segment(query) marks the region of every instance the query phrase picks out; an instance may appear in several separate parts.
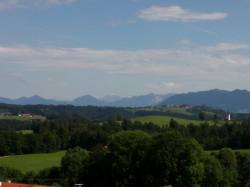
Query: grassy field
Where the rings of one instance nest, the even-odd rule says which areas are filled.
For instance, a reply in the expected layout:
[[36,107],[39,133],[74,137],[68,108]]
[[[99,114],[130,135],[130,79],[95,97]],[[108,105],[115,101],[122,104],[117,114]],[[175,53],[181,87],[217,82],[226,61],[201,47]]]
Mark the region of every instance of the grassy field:
[[172,108],[167,108],[163,111],[172,113],[177,114],[182,114],[190,116],[194,115],[192,113],[187,111],[187,109],[178,107],[170,107]]
[[238,151],[242,153],[250,154],[250,149],[239,149],[241,150],[236,150],[234,151]]
[[9,116],[0,116],[0,120],[15,120],[24,121],[39,120],[43,121],[46,120],[46,117],[45,117],[38,115],[33,115],[32,117],[26,116],[21,116],[11,115]]
[[29,134],[33,134],[34,133],[33,130],[20,130],[15,132],[25,135]]
[[198,125],[202,123],[207,122],[211,124],[213,124],[213,122],[211,121],[206,121],[194,120],[178,118],[173,117],[169,116],[144,116],[142,117],[137,117],[132,119],[132,121],[139,121],[143,123],[150,122],[151,122],[158,125],[163,126],[161,125],[166,125],[166,124],[168,125],[171,119],[173,119],[179,123],[179,124],[183,125],[187,125],[193,123],[191,124]]
[[6,166],[8,167],[17,169],[23,172],[24,173],[30,171],[38,172],[39,171],[43,169],[48,168],[54,166],[60,166],[60,164],[61,160],[65,153],[65,151],[59,151],[61,152],[49,153],[36,154],[18,155],[14,156],[0,157],[0,166]]

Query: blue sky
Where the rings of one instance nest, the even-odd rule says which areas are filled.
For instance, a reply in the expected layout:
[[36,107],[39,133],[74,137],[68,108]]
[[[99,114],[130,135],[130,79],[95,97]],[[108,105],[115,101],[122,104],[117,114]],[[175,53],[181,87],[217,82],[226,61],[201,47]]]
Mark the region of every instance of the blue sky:
[[0,0],[0,72],[1,96],[12,98],[37,94],[48,98],[69,99],[82,95],[91,94],[96,96],[113,95],[129,96],[150,93],[173,93],[211,89],[216,88],[232,90],[237,88],[242,89],[250,89],[248,82],[250,78],[250,26],[249,22],[250,14],[250,0],[191,0],[187,1],[167,0],[34,0]]

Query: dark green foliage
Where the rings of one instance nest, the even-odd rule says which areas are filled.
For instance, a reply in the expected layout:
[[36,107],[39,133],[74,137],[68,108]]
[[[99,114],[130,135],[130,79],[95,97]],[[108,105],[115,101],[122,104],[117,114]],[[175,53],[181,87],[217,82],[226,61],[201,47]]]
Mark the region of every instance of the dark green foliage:
[[236,186],[238,182],[238,181],[237,162],[235,153],[230,149],[226,148],[222,149],[221,149],[218,154],[218,158],[220,162],[223,169],[223,186]]
[[16,105],[0,104],[0,108],[1,110],[10,112],[12,114],[16,115],[20,113],[30,113],[47,117],[49,119],[79,119],[96,120],[101,121],[110,119],[115,118],[118,116],[125,118],[132,117],[133,113],[123,108],[113,107],[103,107],[85,106],[79,107],[81,106],[61,105],[57,105],[59,106],[53,105]]
[[5,167],[0,167],[0,181],[13,180],[17,181],[21,181],[23,177],[23,176],[21,172],[17,170]]
[[[81,173],[81,182],[91,187],[104,186],[114,186],[125,187],[129,186],[134,187],[138,186],[153,187],[159,187],[167,184],[171,184],[175,187],[184,186],[200,186],[203,176],[203,164],[200,159],[203,152],[201,147],[195,141],[183,137],[175,133],[161,134],[153,137],[141,131],[128,131],[118,133],[112,136],[111,140],[107,147],[101,147],[90,154],[89,164],[85,167]],[[98,177],[98,181],[94,180]]]
[[[205,150],[218,149],[229,147],[235,149],[250,148],[250,121],[246,120],[222,125],[210,125],[206,123],[199,125],[193,125],[183,126],[172,119],[169,126],[160,127],[151,123],[143,124],[139,122],[132,122],[124,118],[123,114],[109,114],[108,118],[105,113],[113,111],[113,109],[104,110],[103,108],[91,108],[87,111],[82,109],[66,114],[71,106],[61,106],[54,111],[49,107],[42,106],[35,109],[37,113],[43,113],[58,119],[51,119],[43,122],[39,121],[28,122],[0,121],[0,156],[6,155],[45,152],[50,152],[69,149],[62,161],[61,168],[49,168],[36,173],[31,172],[23,174],[15,170],[7,168],[0,168],[0,180],[4,180],[9,179],[15,181],[23,181],[29,183],[49,184],[58,183],[64,186],[71,186],[75,183],[82,183],[89,187],[108,187],[112,186],[116,187],[133,187],[137,186],[150,187],[158,187],[170,184],[174,187],[243,187],[249,185],[250,181],[250,160],[249,155],[239,153],[235,154],[231,149],[223,149],[213,155],[208,155],[203,152],[202,146]],[[85,115],[89,115],[94,118],[98,118],[98,121],[87,121],[81,118]],[[14,108],[13,110],[22,110],[24,111],[34,109],[27,106]],[[18,130],[32,130],[34,134],[27,134],[17,133]],[[124,121],[116,121],[118,117]],[[99,120],[104,118],[109,120]],[[80,114],[80,111],[85,114]]]
[[199,115],[199,119],[203,121],[206,119],[206,116],[204,112],[200,112]]
[[81,169],[80,173],[80,177],[79,181],[84,184],[89,187],[97,187],[101,186],[104,187],[108,187],[112,186],[113,182],[112,173],[112,161],[109,155],[110,151],[108,150],[107,146],[98,146],[94,148],[94,149],[89,155],[89,159],[87,164],[86,167]]
[[65,183],[70,186],[71,186],[78,182],[80,177],[79,175],[80,171],[86,164],[89,157],[89,155],[87,151],[78,147],[76,147],[76,148],[68,150],[65,155],[62,159],[61,165],[62,167],[62,174],[65,179],[66,179]]
[[239,186],[245,186],[243,185],[249,186],[250,184],[250,155],[248,154],[246,154],[238,152],[236,153],[237,159],[238,168],[238,172],[239,178],[238,176],[239,182]]
[[187,186],[200,186],[198,185],[201,181],[203,176],[203,165],[200,159],[202,155],[202,149],[196,141],[182,137],[179,133],[164,133],[154,137],[151,147],[149,155],[150,155],[150,163],[154,164],[149,168],[154,169],[152,179],[154,179],[153,184],[156,186],[161,186],[165,184],[171,184],[176,187]]
[[108,145],[110,152],[109,156],[111,157],[112,161],[112,174],[113,182],[112,186],[120,187],[125,186],[123,187],[130,186],[142,186],[147,177],[145,171],[147,151],[149,147],[150,142],[151,138],[149,135],[144,132],[140,131],[128,131],[126,132],[122,132],[115,134],[112,136],[110,144]]
[[211,155],[204,155],[203,159],[204,169],[204,175],[203,179],[202,184],[203,187],[218,187],[222,186],[223,180],[223,170],[221,165],[218,159],[215,157]]

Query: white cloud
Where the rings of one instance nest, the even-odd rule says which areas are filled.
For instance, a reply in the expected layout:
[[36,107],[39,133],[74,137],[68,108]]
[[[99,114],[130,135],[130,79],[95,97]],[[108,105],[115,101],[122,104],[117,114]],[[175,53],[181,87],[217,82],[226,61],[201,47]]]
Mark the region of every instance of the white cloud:
[[37,7],[44,6],[53,6],[73,3],[79,0],[0,0],[0,10],[10,9],[15,8],[24,8],[32,6],[39,6]]
[[174,82],[165,82],[161,83],[164,84],[162,85],[168,88],[173,88],[181,86],[180,85]]
[[182,89],[183,87],[183,85],[179,83],[175,82],[167,81],[165,82],[155,83],[146,85],[146,89],[150,92],[159,93],[161,94],[169,92],[176,92]]
[[[250,67],[250,57],[249,53],[243,53],[236,47],[224,47],[222,54],[216,50],[207,50],[212,48],[216,49],[219,46],[225,46],[225,44],[219,44],[215,46],[192,46],[181,49],[152,49],[130,50],[101,50],[85,48],[35,48],[26,46],[0,47],[0,66],[6,64],[16,64],[27,69],[39,70],[58,69],[84,69],[101,71],[108,73],[131,74],[164,75],[172,76],[201,77],[207,76],[216,79],[216,78],[230,74],[237,74],[238,71],[244,71]],[[164,85],[170,87],[176,86],[174,83],[170,82]],[[247,46],[247,44],[236,44],[239,46]]]
[[205,21],[220,20],[224,19],[229,15],[226,13],[222,12],[218,12],[204,13],[187,10],[179,6],[153,6],[146,9],[142,10],[138,13],[139,18],[143,19],[147,21],[171,21],[175,22],[180,21],[184,22],[197,21]]
[[209,47],[208,46],[208,50],[215,51],[230,51],[235,50],[250,49],[250,45],[249,44],[233,43],[220,43],[215,46]]

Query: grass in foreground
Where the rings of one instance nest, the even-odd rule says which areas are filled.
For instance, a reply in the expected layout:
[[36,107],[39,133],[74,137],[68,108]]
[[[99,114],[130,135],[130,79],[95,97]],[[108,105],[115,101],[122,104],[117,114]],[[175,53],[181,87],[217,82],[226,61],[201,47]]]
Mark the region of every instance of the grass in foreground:
[[173,119],[179,123],[181,125],[187,125],[193,123],[191,124],[198,125],[202,123],[207,122],[210,124],[214,124],[213,123],[212,121],[206,121],[194,120],[178,118],[169,116],[144,116],[142,117],[137,117],[132,119],[132,121],[139,121],[143,123],[147,123],[150,122],[155,124],[158,125],[162,126],[163,125],[168,125],[171,119]]
[[17,169],[24,173],[30,171],[38,172],[43,169],[55,166],[60,166],[61,160],[64,155],[65,155],[65,151],[59,151],[61,152],[49,153],[34,154],[18,155],[12,156],[0,157],[0,166],[4,166],[12,168]]

